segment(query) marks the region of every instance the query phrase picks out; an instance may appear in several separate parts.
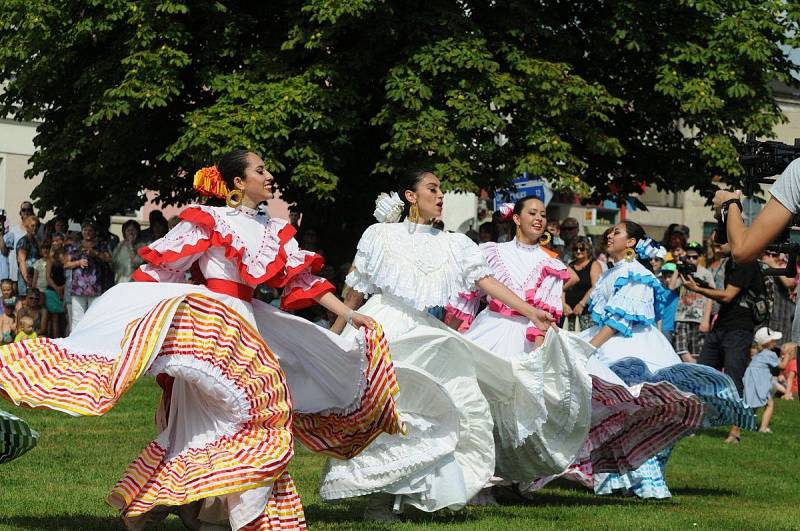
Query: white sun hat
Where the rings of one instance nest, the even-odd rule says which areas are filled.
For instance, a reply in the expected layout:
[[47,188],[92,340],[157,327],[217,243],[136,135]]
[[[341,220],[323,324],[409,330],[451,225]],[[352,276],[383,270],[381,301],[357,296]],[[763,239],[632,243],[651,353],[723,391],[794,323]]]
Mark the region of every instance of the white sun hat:
[[755,342],[760,346],[765,344],[773,340],[780,340],[782,337],[782,333],[778,331],[772,330],[767,327],[762,327],[756,331],[754,338]]

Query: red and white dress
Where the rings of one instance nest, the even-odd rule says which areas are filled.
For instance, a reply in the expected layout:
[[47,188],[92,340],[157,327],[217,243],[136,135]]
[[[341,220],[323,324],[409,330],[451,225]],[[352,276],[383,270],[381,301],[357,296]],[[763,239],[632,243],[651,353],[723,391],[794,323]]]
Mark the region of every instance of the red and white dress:
[[[498,300],[487,297],[488,306],[475,317],[484,294],[475,290],[461,294],[447,306],[448,313],[461,319],[465,336],[476,344],[507,359],[516,368],[515,399],[509,402],[489,401],[495,428],[496,474],[507,480],[529,481],[546,474],[559,473],[572,463],[578,455],[587,436],[591,418],[591,380],[586,368],[587,359],[594,349],[573,336],[561,331],[562,341],[574,343],[571,347],[558,350],[547,348],[535,349],[533,340],[545,334],[525,318]],[[515,239],[504,243],[489,242],[480,246],[495,278],[532,306],[550,311],[558,321],[561,315],[563,282],[570,278],[566,266],[536,245],[525,245]]]
[[[395,433],[402,428],[393,400],[398,390],[386,342],[380,328],[346,340],[304,320],[252,299],[253,288],[262,282],[283,289],[283,308],[301,308],[313,303],[313,297],[334,289],[330,283],[312,274],[322,267],[322,257],[299,249],[291,225],[244,208],[194,206],[181,213],[181,221],[169,234],[140,251],[146,262],[134,275],[135,283],[120,284],[98,299],[72,334],[65,339],[37,339],[0,347],[0,395],[24,406],[49,408],[77,416],[104,414],[144,374],[154,375],[164,391],[156,417],[161,433],[133,461],[108,498],[108,503],[121,510],[128,526],[137,527],[169,508],[204,500],[199,519],[237,529],[304,528],[303,508],[286,468],[292,456],[295,437],[309,449],[340,458],[354,457],[382,432]],[[185,284],[185,273],[191,269],[204,285]]]

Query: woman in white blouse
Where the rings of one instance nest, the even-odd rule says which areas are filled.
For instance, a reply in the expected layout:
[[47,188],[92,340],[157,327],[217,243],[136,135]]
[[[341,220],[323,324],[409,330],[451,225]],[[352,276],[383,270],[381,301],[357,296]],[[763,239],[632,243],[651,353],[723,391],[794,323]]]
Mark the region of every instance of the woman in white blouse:
[[[405,435],[379,436],[364,453],[348,461],[330,462],[320,488],[322,498],[329,500],[375,494],[364,516],[369,519],[390,520],[408,504],[425,511],[462,508],[486,483],[494,472],[495,451],[492,433],[493,425],[489,402],[513,403],[515,396],[516,368],[510,361],[481,348],[450,329],[428,313],[429,309],[444,307],[458,293],[479,289],[514,311],[544,333],[554,320],[550,312],[531,306],[494,278],[479,248],[464,235],[434,229],[430,223],[442,214],[443,195],[438,178],[431,171],[421,170],[410,173],[400,187],[401,194],[379,198],[375,216],[382,222],[369,227],[361,238],[347,283],[354,293],[346,302],[355,309],[368,294],[370,300],[358,311],[381,322],[391,350],[401,388],[397,402],[408,431]],[[344,333],[348,337],[356,331],[349,327]],[[334,329],[344,326],[340,319]]]

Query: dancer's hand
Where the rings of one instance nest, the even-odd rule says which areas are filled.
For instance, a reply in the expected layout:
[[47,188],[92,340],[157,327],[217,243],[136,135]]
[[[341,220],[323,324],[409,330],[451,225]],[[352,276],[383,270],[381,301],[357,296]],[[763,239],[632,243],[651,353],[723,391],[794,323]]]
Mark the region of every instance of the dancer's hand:
[[353,327],[357,328],[365,327],[370,330],[373,330],[378,323],[372,318],[366,315],[357,312],[353,312],[350,318],[350,323]]
[[541,331],[547,331],[551,326],[555,326],[554,318],[550,313],[542,309],[534,308],[530,315],[528,316],[530,321]]

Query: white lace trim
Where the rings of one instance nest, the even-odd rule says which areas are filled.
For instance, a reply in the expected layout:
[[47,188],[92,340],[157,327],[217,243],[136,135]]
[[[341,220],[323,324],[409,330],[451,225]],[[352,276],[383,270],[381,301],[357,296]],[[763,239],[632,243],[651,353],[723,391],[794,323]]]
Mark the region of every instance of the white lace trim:
[[367,229],[359,242],[352,270],[345,281],[353,289],[363,294],[386,293],[402,300],[411,307],[421,311],[434,307],[444,307],[452,297],[461,292],[473,290],[477,281],[492,274],[479,248],[464,235],[430,230],[416,230],[416,225],[405,222],[400,224],[376,224]]
[[154,375],[165,373],[176,378],[182,378],[212,399],[227,405],[231,416],[224,421],[229,424],[229,429],[224,432],[216,433],[210,438],[206,432],[197,434],[187,444],[184,448],[176,449],[170,448],[170,431],[166,430],[157,437],[156,442],[171,454],[168,460],[179,456],[188,449],[196,449],[205,447],[211,442],[237,433],[243,424],[252,418],[250,412],[250,407],[245,390],[240,388],[231,380],[222,374],[220,369],[196,358],[188,356],[170,355],[164,355],[158,357],[148,369],[147,374]]

